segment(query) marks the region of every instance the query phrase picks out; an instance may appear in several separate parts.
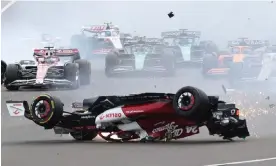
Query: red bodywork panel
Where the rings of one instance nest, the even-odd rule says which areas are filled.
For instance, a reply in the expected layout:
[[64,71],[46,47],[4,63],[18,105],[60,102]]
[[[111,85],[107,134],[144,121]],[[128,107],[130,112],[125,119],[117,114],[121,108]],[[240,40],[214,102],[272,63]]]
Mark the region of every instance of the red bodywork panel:
[[[196,122],[186,119],[178,115],[174,109],[173,108],[172,102],[166,101],[162,101],[158,102],[150,103],[145,103],[137,105],[127,105],[123,107],[122,108],[123,111],[125,115],[129,118],[141,117],[137,121],[137,122],[142,129],[146,131],[149,135],[156,137],[164,137],[166,133],[167,133],[169,129],[173,134],[173,138],[181,138],[193,135],[199,133],[199,128],[196,123]],[[143,119],[142,117],[145,116],[147,118]]]

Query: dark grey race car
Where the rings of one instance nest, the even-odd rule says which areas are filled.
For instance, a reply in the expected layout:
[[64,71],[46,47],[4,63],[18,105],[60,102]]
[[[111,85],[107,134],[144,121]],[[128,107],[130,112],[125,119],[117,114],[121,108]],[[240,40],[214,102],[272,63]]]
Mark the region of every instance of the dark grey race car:
[[157,75],[162,74],[159,76],[173,76],[175,72],[173,53],[170,49],[166,49],[165,47],[159,39],[152,38],[148,38],[148,39],[136,41],[131,41],[125,44],[124,50],[114,51],[106,56],[105,63],[105,74],[109,77],[117,75],[117,76],[129,73],[133,74],[134,73],[148,74],[153,75],[151,74]]

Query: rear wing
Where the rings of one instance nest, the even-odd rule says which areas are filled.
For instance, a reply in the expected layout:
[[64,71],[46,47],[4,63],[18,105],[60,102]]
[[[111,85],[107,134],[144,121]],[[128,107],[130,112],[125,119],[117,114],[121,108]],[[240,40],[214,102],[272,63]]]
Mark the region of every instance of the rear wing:
[[124,43],[125,46],[128,46],[137,44],[141,43],[145,43],[144,40],[138,39],[126,39]]
[[163,42],[163,40],[159,38],[147,38],[144,40],[146,44],[153,44],[151,45],[158,44],[162,44]]
[[201,32],[199,31],[188,31],[184,29],[185,30],[180,30],[180,36],[184,36],[192,38],[199,38],[201,36]]
[[165,31],[167,32],[162,32],[161,35],[162,38],[174,38],[178,37],[181,33],[180,31]]
[[119,30],[117,27],[109,23],[106,23],[106,25],[89,25],[83,26],[81,30],[84,31],[85,31],[93,33],[99,33],[106,30],[113,29]]
[[[73,49],[69,49],[69,48],[67,49],[53,49],[53,50],[55,54],[55,56],[72,56],[79,53],[79,50],[74,48]],[[34,49],[34,54],[37,55],[43,55],[48,51],[50,50],[48,49],[44,48],[46,49]]]
[[238,38],[241,40],[236,40],[228,41],[228,47],[239,46],[249,46],[255,48],[267,46],[269,45],[269,41],[267,40],[250,40],[246,38]]

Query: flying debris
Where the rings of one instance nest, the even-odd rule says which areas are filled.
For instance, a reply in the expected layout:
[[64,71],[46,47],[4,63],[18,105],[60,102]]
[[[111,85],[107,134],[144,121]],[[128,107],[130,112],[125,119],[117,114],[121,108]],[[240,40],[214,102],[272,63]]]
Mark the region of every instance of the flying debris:
[[170,19],[171,18],[174,17],[174,13],[172,12],[171,11],[168,15]]

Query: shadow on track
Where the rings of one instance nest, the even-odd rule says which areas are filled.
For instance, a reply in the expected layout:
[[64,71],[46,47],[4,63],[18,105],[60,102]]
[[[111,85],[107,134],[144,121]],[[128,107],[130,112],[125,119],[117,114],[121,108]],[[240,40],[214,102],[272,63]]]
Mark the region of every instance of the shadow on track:
[[57,145],[62,145],[66,144],[70,145],[77,144],[82,144],[89,145],[87,144],[96,145],[123,145],[121,144],[130,145],[139,145],[137,146],[153,145],[151,146],[158,145],[156,146],[163,145],[165,146],[170,145],[168,146],[177,145],[175,146],[184,145],[198,145],[203,146],[201,145],[220,144],[229,144],[245,142],[247,141],[242,140],[236,140],[232,141],[224,140],[183,140],[179,141],[163,142],[153,142],[143,143],[134,141],[126,142],[105,142],[96,140],[92,141],[84,141],[66,140],[35,140],[31,141],[24,141],[6,142],[2,142],[2,146],[40,146]]

